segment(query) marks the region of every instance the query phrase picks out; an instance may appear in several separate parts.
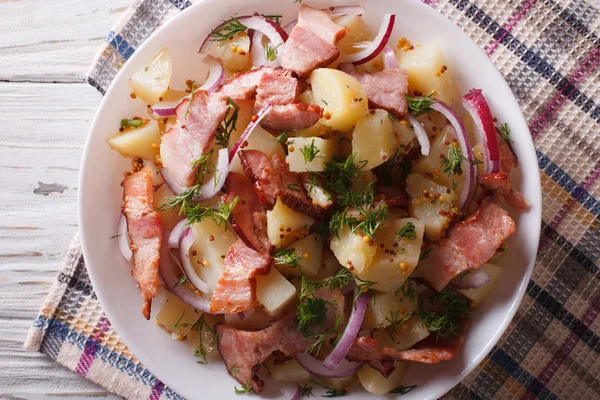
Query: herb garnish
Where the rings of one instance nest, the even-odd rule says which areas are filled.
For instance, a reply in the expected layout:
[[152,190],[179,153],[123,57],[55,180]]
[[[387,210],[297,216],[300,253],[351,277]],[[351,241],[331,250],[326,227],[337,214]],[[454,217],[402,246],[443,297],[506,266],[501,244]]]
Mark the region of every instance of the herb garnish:
[[288,184],[287,187],[289,189],[296,192],[301,192],[301,191],[298,184],[294,183],[290,184]]
[[318,154],[320,153],[320,149],[314,144],[314,140],[313,138],[310,145],[306,145],[301,148],[300,149],[300,153],[301,152],[304,158],[305,163],[307,163],[311,162],[316,158],[321,158],[325,156],[323,154],[319,155]]
[[430,253],[432,250],[432,248],[428,248],[430,249],[427,249],[423,252],[420,255],[419,259],[420,261],[424,260],[428,258]]
[[390,393],[396,394],[403,395],[411,391],[417,387],[418,385],[405,386],[401,385],[397,387],[389,392]]
[[274,47],[272,47],[268,45],[266,45],[266,59],[269,61],[273,61],[275,60],[277,55],[276,52],[277,48],[281,46],[284,43],[280,43],[280,44]]
[[232,366],[227,369],[227,371],[233,375],[235,378],[239,372],[239,367],[238,369],[237,364],[234,363]]
[[175,323],[174,328],[182,327],[185,328],[190,326],[192,324],[188,323],[181,323],[182,318],[183,319],[186,310],[184,309],[182,314],[179,318],[177,322]]
[[172,289],[173,289],[178,286],[187,282],[188,281],[186,275],[182,274],[179,278],[177,282],[173,287]]
[[312,392],[312,387],[307,384],[300,386],[299,391],[300,389],[300,395],[303,397],[310,397],[314,396]]
[[273,259],[276,264],[287,265],[294,267],[298,267],[302,259],[302,256],[297,255],[294,248],[288,249],[281,249],[277,250]]
[[509,143],[510,143],[510,136],[511,132],[508,123],[503,123],[498,130],[499,131],[501,140],[506,142]]
[[415,225],[411,222],[407,222],[401,229],[396,232],[396,235],[400,237],[406,238],[409,240],[413,240],[416,238],[416,234]]
[[459,274],[459,281],[462,281],[465,276],[469,275],[472,271],[471,270],[467,270],[462,272]]
[[248,380],[246,380],[246,381],[239,390],[237,387],[237,386],[238,385],[234,386],[235,393],[239,395],[240,394],[244,394],[248,393],[252,390],[251,388]]
[[277,143],[281,144],[287,142],[288,138],[287,132],[282,132],[281,134],[276,137],[276,139]]
[[212,36],[211,40],[223,43],[228,40],[233,38],[236,35],[247,30],[246,26],[239,22],[235,15],[231,17],[230,21],[224,21],[224,24],[216,29],[211,31]]
[[278,14],[261,14],[261,16],[267,19],[269,19],[276,23],[276,24],[281,25],[281,21],[282,15]]
[[398,296],[399,292],[402,292],[402,296],[400,299],[400,301],[407,299],[412,302],[416,301],[416,296],[417,294],[415,288],[414,288],[411,280],[407,280],[395,293],[395,296]]
[[119,237],[123,234],[120,233],[118,234],[116,234],[110,237],[111,240]]
[[195,95],[196,85],[196,81],[194,80],[192,81],[191,82],[191,92],[189,101],[188,101],[186,109],[184,113],[184,119],[187,119],[187,116],[190,110],[191,105],[193,101]]
[[401,315],[399,310],[394,310],[389,317],[385,317],[385,320],[389,322],[391,327],[392,327],[393,331],[397,332],[401,325],[405,322],[410,318],[412,317],[413,313],[414,312],[409,312],[403,315]]
[[216,333],[214,329],[210,327],[204,318],[204,315],[202,315],[191,328],[194,329],[198,332],[199,338],[199,346],[195,352],[195,356],[202,359],[196,362],[200,364],[208,365],[206,344],[204,343],[203,336],[202,332],[203,330],[209,334],[211,338],[211,342],[210,345],[215,345],[217,341]]
[[141,119],[122,119],[120,123],[120,126],[123,127],[133,127],[137,128],[142,126],[144,123],[145,122]]
[[329,386],[323,381],[322,380],[318,381],[316,377],[314,377],[311,375],[310,379],[309,377],[309,382],[310,382],[317,385],[322,387],[322,388],[326,389],[326,394],[321,397],[327,397],[329,398],[343,396],[347,394],[347,392],[345,389],[339,390],[334,389]]
[[408,109],[415,117],[425,113],[433,112],[432,106],[435,101],[432,97],[434,94],[433,90],[431,93],[423,97],[411,97],[408,95],[406,95],[406,99],[408,104]]
[[229,97],[227,97],[227,101],[229,108],[221,124],[217,129],[215,137],[215,142],[224,148],[228,147],[230,138],[232,133],[236,130],[236,126],[238,119],[240,107]]
[[460,319],[468,315],[471,310],[470,301],[456,290],[449,288],[445,288],[441,292],[434,295],[429,299],[436,311],[429,311],[419,310],[419,315],[423,320],[423,324],[431,333],[435,333],[436,338],[455,336],[465,329],[460,324]]
[[461,150],[458,145],[453,144],[448,147],[448,153],[446,157],[442,159],[441,164],[443,168],[443,172],[450,176],[458,175],[462,175],[463,172],[462,163],[467,160],[463,155]]

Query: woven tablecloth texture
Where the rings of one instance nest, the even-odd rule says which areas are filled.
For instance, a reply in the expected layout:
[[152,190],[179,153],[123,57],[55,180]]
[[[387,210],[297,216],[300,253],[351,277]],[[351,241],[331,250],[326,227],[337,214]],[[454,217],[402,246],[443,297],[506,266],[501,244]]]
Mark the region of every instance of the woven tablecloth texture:
[[[557,399],[600,399],[600,288],[598,270],[600,263],[600,84],[600,6],[589,1],[547,0],[496,1],[472,0],[423,0],[430,6],[455,23],[484,49],[508,82],[520,104],[535,143],[543,192],[542,237],[533,275],[521,306],[505,334],[478,368],[443,398],[451,399],[532,398]],[[166,387],[143,366],[122,342],[103,313],[88,277],[78,239],[75,239],[66,262],[30,331],[25,346],[28,350],[39,351],[112,392],[129,399],[182,399],[175,392]],[[149,35],[171,17],[192,4],[186,0],[137,0],[109,34],[89,73],[88,82],[104,94],[120,68]]]

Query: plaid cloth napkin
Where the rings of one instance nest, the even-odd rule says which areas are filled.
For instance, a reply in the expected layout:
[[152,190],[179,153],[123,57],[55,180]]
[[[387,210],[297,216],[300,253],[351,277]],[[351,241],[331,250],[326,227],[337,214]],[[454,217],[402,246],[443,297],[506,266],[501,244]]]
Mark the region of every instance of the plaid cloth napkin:
[[[600,264],[600,103],[600,7],[583,0],[515,0],[498,2],[491,0],[422,0],[459,26],[483,48],[505,77],[520,103],[536,146],[543,190],[543,215],[541,244],[532,279],[520,309],[503,337],[477,369],[444,397],[451,399],[528,398],[600,399],[600,285],[598,271]],[[128,399],[181,399],[152,375],[123,344],[103,313],[89,280],[79,244],[75,238],[66,263],[31,330],[25,344],[26,349],[41,352],[109,390]],[[109,35],[89,74],[88,82],[104,94],[123,64],[152,32],[172,16],[194,3],[186,0],[137,0]]]

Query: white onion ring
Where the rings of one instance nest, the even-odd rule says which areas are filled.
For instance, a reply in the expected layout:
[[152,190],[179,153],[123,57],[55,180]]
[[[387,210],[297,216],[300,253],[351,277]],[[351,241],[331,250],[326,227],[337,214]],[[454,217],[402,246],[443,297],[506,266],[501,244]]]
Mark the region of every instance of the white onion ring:
[[230,162],[227,148],[223,148],[219,150],[217,163],[212,177],[203,184],[199,196],[194,197],[193,202],[201,201],[209,199],[213,197],[221,190],[225,183],[230,167]]
[[420,145],[421,149],[421,154],[425,156],[429,156],[431,146],[429,138],[422,124],[411,114],[407,113],[406,115],[409,121],[413,128],[416,138]]
[[122,212],[118,222],[117,233],[117,243],[121,254],[126,261],[131,262],[132,258],[132,251],[130,247],[130,238],[129,238],[127,221],[125,216]]
[[378,33],[374,40],[363,50],[353,54],[349,54],[344,56],[343,62],[350,62],[356,65],[363,64],[375,58],[383,49],[387,45],[393,30],[395,22],[395,14],[386,14]]
[[188,220],[189,219],[185,218],[178,223],[173,229],[170,234],[168,238],[168,245],[169,249],[175,249],[180,247],[181,241],[182,239],[190,228],[188,224]]
[[385,46],[382,51],[383,53],[383,60],[384,68],[387,69],[398,69],[399,67],[398,60],[393,50],[390,46]]
[[167,185],[175,195],[179,195],[190,188],[186,187],[185,187],[178,184],[171,176],[167,168],[163,168],[159,171],[163,179]]
[[350,375],[358,371],[363,366],[365,362],[352,362],[345,359],[342,362],[335,370],[330,370],[324,367],[323,362],[313,357],[308,352],[295,354],[296,359],[300,365],[310,373],[321,377],[334,378],[338,378]]
[[460,144],[463,155],[467,160],[466,179],[459,200],[459,208],[463,211],[467,209],[473,199],[477,182],[478,172],[476,165],[473,165],[474,158],[467,132],[461,120],[455,112],[446,104],[438,100],[437,100],[432,104],[432,108],[445,116],[449,121],[456,131],[458,140]]
[[[201,86],[194,89],[195,90],[205,90],[210,94],[220,86],[224,79],[224,68],[218,59],[210,55],[206,54],[204,57],[203,62],[209,66],[209,73],[207,78]],[[168,117],[176,115],[176,109],[183,100],[191,98],[191,94],[179,99],[165,102],[161,102],[152,106],[153,117]]]
[[181,256],[182,266],[185,274],[188,280],[199,290],[204,293],[208,293],[210,290],[208,285],[199,277],[192,264],[191,259],[189,254],[191,246],[194,244],[195,238],[192,230],[188,230],[186,234],[183,238],[181,242]]
[[482,286],[490,281],[488,273],[480,268],[472,270],[468,274],[463,276],[461,280],[460,275],[453,278],[451,281],[452,286],[458,289],[476,289]]
[[[159,273],[168,290],[175,295],[181,300],[193,307],[204,312],[211,313],[210,306],[210,299],[202,296],[198,296],[194,293],[185,285],[178,285],[178,279],[173,272],[173,263],[178,264],[177,260],[171,254],[164,240],[161,249],[159,265]],[[218,312],[212,314],[223,314]]]
[[271,104],[268,104],[260,110],[252,119],[250,123],[244,131],[238,140],[234,145],[229,153],[229,163],[231,163],[239,150],[240,150],[241,146],[248,138],[253,131],[259,124],[264,117],[269,113],[272,108]]
[[[249,30],[251,29],[260,32],[268,37],[268,38],[274,47],[278,46],[277,57],[280,58],[281,48],[284,42],[287,40],[288,36],[284,29],[271,20],[258,15],[253,15],[251,16],[243,16],[235,18],[241,23],[246,26]],[[200,53],[208,53],[211,41],[212,31],[205,39],[199,50]],[[216,31],[233,20],[230,19],[225,21],[214,29]]]
[[347,325],[340,339],[331,352],[325,359],[323,363],[324,367],[330,370],[336,370],[344,360],[355,340],[361,327],[367,307],[367,303],[369,298],[369,293],[363,292],[357,298]]
[[492,114],[488,104],[480,89],[471,89],[463,98],[462,103],[463,107],[468,111],[476,125],[479,136],[484,148],[484,165],[486,174],[500,172],[500,158],[499,145]]

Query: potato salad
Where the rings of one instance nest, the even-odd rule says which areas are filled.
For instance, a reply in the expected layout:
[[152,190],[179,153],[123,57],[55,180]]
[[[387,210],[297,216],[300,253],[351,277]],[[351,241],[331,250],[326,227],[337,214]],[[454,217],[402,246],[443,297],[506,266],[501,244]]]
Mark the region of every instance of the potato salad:
[[[212,29],[191,60],[207,73],[203,81],[173,74],[173,60],[167,47],[129,78],[131,101],[142,103],[149,112],[121,119],[119,132],[107,140],[109,146],[131,161],[132,169],[124,174],[122,214],[116,238],[120,252],[129,263],[141,293],[143,317],[154,320],[173,338],[189,346],[199,366],[190,360],[190,368],[207,368],[216,363],[224,363],[235,393],[261,393],[266,384],[279,386],[285,399],[322,395],[332,397],[363,389],[377,395],[407,393],[416,386],[404,378],[413,363],[433,364],[454,359],[467,339],[471,311],[485,300],[502,271],[496,264],[516,226],[506,209],[525,210],[530,205],[511,185],[511,170],[518,165],[511,146],[510,127],[495,119],[482,90],[459,88],[441,47],[434,42],[419,43],[394,35],[395,14],[384,15],[378,29],[367,26],[362,17],[367,11],[362,5],[316,9],[303,2],[293,22],[273,14],[234,15]],[[159,291],[166,302],[155,300]]]

